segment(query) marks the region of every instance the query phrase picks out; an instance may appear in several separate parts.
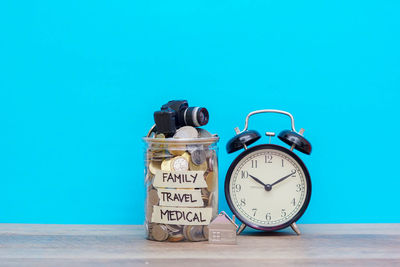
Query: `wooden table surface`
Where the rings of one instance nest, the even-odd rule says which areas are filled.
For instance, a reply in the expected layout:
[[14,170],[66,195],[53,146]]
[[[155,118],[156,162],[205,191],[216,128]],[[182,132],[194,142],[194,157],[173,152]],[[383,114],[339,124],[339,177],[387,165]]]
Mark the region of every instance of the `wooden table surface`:
[[212,245],[207,242],[189,243],[162,243],[145,240],[143,233],[143,226],[115,225],[45,225],[23,224],[0,224],[0,266],[7,266],[109,266],[113,265],[124,266],[140,265],[173,266],[213,266],[228,265],[233,266],[274,265],[353,266],[391,266],[400,265],[400,224],[329,224],[299,225],[302,232],[301,236],[295,236],[290,229],[280,232],[269,234],[250,231],[238,237],[238,245]]

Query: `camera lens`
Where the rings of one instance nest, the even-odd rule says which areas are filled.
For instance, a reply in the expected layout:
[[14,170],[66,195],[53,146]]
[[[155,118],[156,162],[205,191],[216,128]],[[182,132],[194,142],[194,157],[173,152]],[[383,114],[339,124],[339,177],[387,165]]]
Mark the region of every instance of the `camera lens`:
[[184,117],[185,124],[188,125],[197,127],[202,126],[207,124],[209,119],[209,114],[206,108],[200,107],[190,107],[185,110]]

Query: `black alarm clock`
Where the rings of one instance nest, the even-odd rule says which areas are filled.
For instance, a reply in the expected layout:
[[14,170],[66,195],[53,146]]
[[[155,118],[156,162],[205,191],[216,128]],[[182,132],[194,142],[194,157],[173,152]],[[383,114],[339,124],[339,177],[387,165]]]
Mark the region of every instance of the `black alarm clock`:
[[[295,222],[304,214],[310,201],[311,193],[311,182],[309,173],[304,163],[292,150],[296,150],[309,155],[312,149],[309,141],[303,137],[304,130],[296,131],[293,116],[285,111],[268,109],[254,111],[248,114],[245,121],[244,131],[235,128],[236,134],[226,145],[227,152],[232,153],[239,150],[245,149],[233,162],[228,169],[225,182],[225,194],[229,207],[242,224],[238,231],[239,235],[246,226],[263,231],[276,231],[290,226],[299,235],[301,234]],[[270,141],[269,143],[248,147],[262,137],[256,130],[248,130],[248,121],[251,116],[260,113],[277,113],[289,116],[291,120],[291,130],[283,130],[277,137],[291,148],[287,148],[279,145],[271,144],[271,137],[276,135],[272,132],[265,132]]]

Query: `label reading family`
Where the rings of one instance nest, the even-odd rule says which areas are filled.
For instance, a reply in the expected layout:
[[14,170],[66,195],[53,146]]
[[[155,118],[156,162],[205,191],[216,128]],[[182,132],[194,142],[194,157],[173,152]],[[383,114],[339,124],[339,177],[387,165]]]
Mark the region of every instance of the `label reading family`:
[[164,206],[176,206],[181,207],[179,206],[185,207],[183,206],[190,207],[200,207],[204,205],[201,194],[201,190],[191,189],[193,190],[187,189],[158,189],[159,205]]
[[153,211],[151,221],[155,223],[170,224],[193,225],[208,225],[210,222],[212,214],[212,207],[198,208],[189,208],[169,207],[153,206]]
[[207,186],[206,182],[204,178],[204,171],[195,171],[173,172],[167,172],[159,171],[156,172],[153,184],[154,187],[162,187],[185,188],[206,188]]

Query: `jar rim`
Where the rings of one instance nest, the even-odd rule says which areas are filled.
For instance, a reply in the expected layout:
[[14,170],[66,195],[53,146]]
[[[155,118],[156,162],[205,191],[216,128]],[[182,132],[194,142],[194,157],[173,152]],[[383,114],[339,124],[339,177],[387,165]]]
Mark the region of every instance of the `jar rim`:
[[168,144],[210,144],[217,143],[220,139],[218,135],[216,135],[212,137],[202,138],[178,138],[180,139],[174,138],[161,138],[147,137],[143,137],[142,140],[147,143]]

